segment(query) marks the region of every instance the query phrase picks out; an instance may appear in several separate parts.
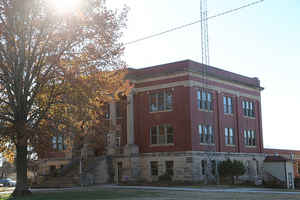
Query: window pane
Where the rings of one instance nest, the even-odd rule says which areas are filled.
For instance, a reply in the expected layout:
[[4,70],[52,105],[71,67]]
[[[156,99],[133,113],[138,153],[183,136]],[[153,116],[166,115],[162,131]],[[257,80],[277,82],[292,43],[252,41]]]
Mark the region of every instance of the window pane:
[[157,105],[156,98],[156,94],[151,94],[150,97],[150,112],[158,111],[157,110]]
[[165,144],[165,129],[163,125],[160,125],[159,128],[159,144]]
[[216,167],[216,162],[217,161],[213,160],[212,159],[211,164],[212,175],[216,175],[216,169],[217,165]]
[[156,161],[152,161],[151,163],[150,161],[151,175],[154,176],[158,176],[158,162]]
[[228,128],[225,128],[225,136],[228,136]]
[[175,175],[174,174],[174,162],[172,161],[166,161],[166,174],[170,175],[171,176]]
[[151,144],[157,144],[157,127],[155,126],[156,127],[152,127],[151,130]]
[[203,90],[202,93],[202,98],[201,105],[202,103],[201,108],[202,109],[207,109],[207,103],[206,98],[206,94]]
[[63,136],[59,135],[58,138],[58,143],[62,143],[63,139]]
[[171,92],[167,92],[166,95],[166,110],[171,110],[172,108],[172,93]]
[[173,131],[173,127],[171,125],[167,125],[167,143],[173,143],[174,142],[173,139],[173,134],[174,136]]
[[107,102],[105,105],[104,103],[104,109],[103,107],[104,111],[104,117],[105,119],[109,119],[110,117],[110,106]]
[[256,131],[252,130],[252,145],[255,146],[256,144],[256,137],[255,132]]
[[225,144],[228,144],[228,128],[225,128],[224,133],[225,131]]
[[158,111],[160,111],[164,110],[164,93],[160,92],[162,93],[158,93]]
[[248,145],[252,145],[252,135],[250,130],[248,130]]
[[223,96],[223,104],[226,105],[227,105],[227,101],[226,96]]
[[205,175],[206,174],[207,162],[206,160],[201,160],[202,176],[203,175]]
[[214,137],[213,130],[212,126],[209,126],[209,139],[208,143],[209,143],[213,144],[214,142]]
[[230,97],[228,97],[228,113],[232,114],[233,113],[233,109],[231,108],[233,108],[232,103],[232,98]]
[[207,99],[210,103],[212,101],[212,97],[211,99],[212,95],[211,93],[207,93]]
[[53,149],[57,149],[57,138],[58,137],[54,136],[52,138],[52,145]]
[[232,98],[230,97],[228,97],[228,105],[232,105]]
[[197,91],[197,106],[200,110],[202,108],[201,105],[201,91]]
[[198,129],[199,135],[202,135],[202,125],[198,125]]
[[201,92],[199,91],[197,91],[197,100],[201,100]]
[[233,130],[231,127],[229,130],[230,140],[230,144],[234,144],[234,135]]
[[204,135],[204,142],[207,142],[208,140],[208,135],[207,128],[208,127],[204,126],[203,127],[204,131],[203,129]]
[[58,143],[58,150],[61,151],[63,150],[63,144],[62,143]]
[[205,101],[206,101],[206,92],[204,91],[202,91],[202,100]]
[[198,131],[200,138],[200,142],[203,143],[204,141],[204,136],[203,132],[202,125],[198,125]]
[[227,108],[227,100],[225,96],[223,98],[224,112],[224,113],[228,113]]
[[120,131],[117,131],[115,137],[115,143],[117,147],[120,147],[121,143]]
[[207,93],[207,108],[208,110],[212,110],[212,94],[211,93]]
[[248,131],[244,130],[244,144],[247,145],[248,143],[247,136],[247,132]]

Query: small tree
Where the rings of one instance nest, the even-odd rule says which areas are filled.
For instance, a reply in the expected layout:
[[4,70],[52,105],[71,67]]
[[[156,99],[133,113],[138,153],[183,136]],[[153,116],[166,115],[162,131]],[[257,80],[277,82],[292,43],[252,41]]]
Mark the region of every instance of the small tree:
[[234,184],[235,177],[236,177],[240,176],[244,174],[246,170],[242,162],[236,160],[232,161],[229,159],[226,160],[221,162],[220,161],[218,169],[220,176],[225,177],[231,177],[232,181],[232,184]]

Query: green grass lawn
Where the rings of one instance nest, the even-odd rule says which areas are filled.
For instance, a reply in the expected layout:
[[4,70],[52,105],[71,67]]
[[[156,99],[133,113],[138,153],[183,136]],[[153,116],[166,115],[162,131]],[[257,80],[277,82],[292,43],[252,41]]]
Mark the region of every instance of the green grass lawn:
[[[188,191],[175,191],[153,190],[145,190],[125,189],[91,188],[84,188],[82,189],[78,189],[74,191],[64,191],[40,192],[36,192],[31,196],[24,198],[20,198],[17,200],[105,200],[103,199],[110,200],[155,200],[197,200],[241,200],[239,199],[248,200],[294,200],[300,199],[300,194],[268,194],[258,193],[220,192],[210,192]],[[9,200],[9,195],[0,195],[0,200]]]
[[[158,193],[154,191],[132,190],[125,190],[105,189],[89,190],[81,189],[83,190],[73,191],[67,191],[61,192],[63,191],[53,192],[37,192],[30,196],[22,198],[18,198],[18,199],[23,200],[92,200],[113,199],[123,199],[138,198],[145,197],[152,198],[159,197]],[[9,195],[5,194],[6,195],[0,195],[0,200],[5,200],[9,199]]]

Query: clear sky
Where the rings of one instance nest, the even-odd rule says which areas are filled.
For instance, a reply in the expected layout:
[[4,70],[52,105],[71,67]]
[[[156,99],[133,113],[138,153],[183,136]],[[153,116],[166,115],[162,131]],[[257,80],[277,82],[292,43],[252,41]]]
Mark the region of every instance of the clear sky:
[[[209,20],[208,25],[209,33],[210,65],[251,77],[258,77],[265,89],[262,93],[262,112],[264,143],[265,148],[273,148],[300,149],[300,132],[298,126],[300,122],[300,68],[299,64],[300,54],[300,0],[266,0],[261,3],[241,10],[235,13]],[[128,26],[123,39],[124,43],[146,36],[163,31],[172,27],[188,23],[200,19],[200,0],[109,0],[108,3],[115,8],[125,4],[129,6]],[[201,61],[200,23],[187,28],[130,45],[126,46],[125,59],[129,66],[136,68],[144,67],[187,59]],[[216,14],[254,1],[256,0],[208,0],[208,16]]]

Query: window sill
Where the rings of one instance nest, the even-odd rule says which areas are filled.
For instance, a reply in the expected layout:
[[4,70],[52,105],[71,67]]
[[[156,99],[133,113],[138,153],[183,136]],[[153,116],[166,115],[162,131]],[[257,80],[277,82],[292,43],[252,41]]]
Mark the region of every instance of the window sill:
[[225,147],[236,147],[236,145],[232,144],[225,144]]
[[156,113],[168,112],[172,112],[174,110],[164,110],[160,111],[150,111],[149,113],[153,114]]
[[174,146],[174,143],[171,143],[167,144],[154,144],[148,145],[151,147],[159,147],[170,146]]
[[200,143],[200,145],[213,146],[215,146],[215,144],[202,143]]
[[244,118],[251,119],[257,119],[255,117],[245,116],[244,114]]
[[198,111],[207,112],[211,112],[212,114],[213,110],[201,109],[198,108]]
[[245,145],[246,148],[257,148],[257,146],[253,146]]

